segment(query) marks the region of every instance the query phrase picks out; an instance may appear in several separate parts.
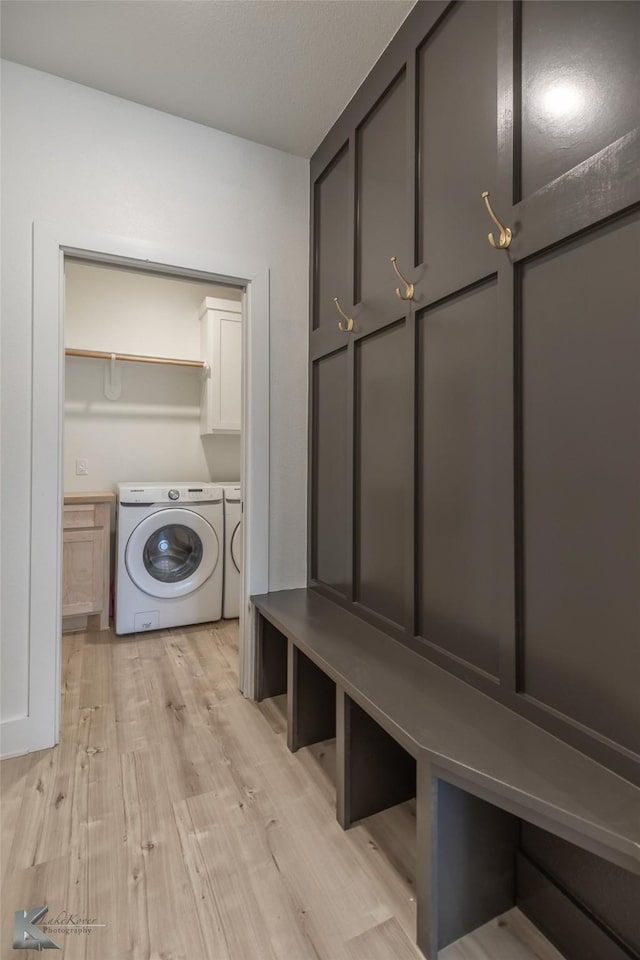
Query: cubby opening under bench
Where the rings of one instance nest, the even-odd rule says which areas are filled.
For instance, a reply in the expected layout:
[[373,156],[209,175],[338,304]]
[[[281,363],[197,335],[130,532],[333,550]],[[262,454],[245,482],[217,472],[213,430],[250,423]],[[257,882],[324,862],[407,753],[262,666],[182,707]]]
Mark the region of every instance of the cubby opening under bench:
[[[286,695],[287,743],[291,750],[336,737],[336,813],[342,828],[416,796],[416,872],[417,944],[428,960],[437,960],[438,951],[517,905],[568,960],[627,960],[640,954],[640,789],[312,590],[296,589],[252,597],[256,610],[256,700]],[[570,885],[554,870],[553,857],[558,844],[573,867]]]

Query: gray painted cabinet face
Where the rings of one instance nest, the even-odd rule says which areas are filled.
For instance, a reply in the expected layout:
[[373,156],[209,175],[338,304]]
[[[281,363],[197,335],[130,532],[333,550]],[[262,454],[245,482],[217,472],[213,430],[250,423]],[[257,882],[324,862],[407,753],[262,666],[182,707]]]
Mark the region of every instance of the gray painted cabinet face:
[[333,160],[315,186],[314,204],[315,208],[315,235],[313,247],[315,262],[315,281],[313,299],[313,327],[334,327],[339,318],[333,301],[333,297],[339,297],[344,307],[348,308],[351,297],[350,282],[348,223],[350,202],[348,148],[344,146]]
[[599,918],[609,930],[614,930],[620,938],[636,955],[640,955],[640,913],[637,908],[640,901],[640,878],[592,853],[555,836],[523,820],[521,827],[521,849],[552,878],[563,887],[571,890],[575,897]]
[[[417,6],[313,159],[316,269],[312,301],[351,296],[357,323],[345,342],[335,331],[336,316],[315,309],[310,341],[313,375],[312,511],[312,585],[348,609],[639,785],[640,779],[640,3],[614,0],[427,2]],[[638,946],[637,890],[621,873],[611,877],[616,903],[597,882],[597,868],[540,831],[523,831],[522,850],[630,943]],[[416,284],[416,299],[409,307],[394,299],[391,254]],[[489,191],[495,215],[513,232],[508,250],[489,245],[500,233],[485,207],[482,192]]]
[[[637,599],[640,567],[639,327],[638,210],[640,199],[639,3],[599,0],[443,3],[431,0],[418,5],[311,161],[314,198],[312,364],[312,511],[310,519],[312,584],[363,617],[635,782],[640,782],[640,606]],[[398,283],[387,260],[393,254],[417,288],[413,303],[401,303],[393,292]],[[513,233],[509,249],[491,247],[487,235],[500,236],[481,196],[489,190],[495,214]],[[338,333],[332,296],[340,296],[356,320],[351,334]]]
[[348,490],[347,471],[347,412],[348,362],[346,348],[316,362],[313,373],[314,402],[316,414],[313,435],[315,472],[312,497],[313,503],[313,575],[326,585],[346,596],[350,593],[350,578],[347,571]]
[[516,658],[518,691],[536,703],[640,755],[640,604],[637,597],[640,578],[640,432],[639,425],[640,287],[639,282],[640,220],[625,212],[640,199],[638,183],[624,176],[625,166],[638,170],[638,157],[626,156],[620,138],[640,121],[640,4],[611,2],[523,4],[515,32],[520,33],[521,63],[514,55],[514,78],[522,90],[521,121],[513,126],[513,158],[520,158],[520,177],[515,163],[514,194],[526,197],[509,215],[516,228],[511,255],[515,292],[515,462],[517,594]]
[[418,634],[496,677],[499,672],[499,642],[503,627],[501,583],[510,576],[513,554],[510,523],[512,507],[505,475],[509,475],[510,463],[504,454],[504,436],[510,425],[508,399],[499,390],[501,354],[496,284],[494,280],[423,313],[418,320],[419,374],[418,567]]
[[404,619],[405,555],[405,525],[406,521],[409,455],[406,426],[407,397],[406,370],[406,329],[403,322],[362,340],[357,344],[355,421],[356,427],[355,509],[356,522],[355,535],[356,601],[370,610],[397,624],[402,624]]
[[640,4],[624,0],[574,0],[570,3],[524,0],[522,7],[522,196],[528,196],[599,151],[640,124]]
[[361,302],[368,319],[379,314],[385,320],[396,319],[404,315],[404,308],[394,293],[397,281],[390,262],[390,256],[396,256],[400,265],[410,266],[410,232],[407,228],[408,190],[407,163],[407,81],[404,71],[392,84],[360,125],[356,134],[357,156],[357,206],[355,280],[354,301]]
[[640,215],[634,214],[525,265],[521,281],[522,304],[524,528],[524,690],[528,694],[640,754],[640,296],[637,279],[640,248]]
[[[502,585],[510,578],[512,562],[510,502],[509,394],[503,392],[505,363],[510,363],[508,329],[506,346],[498,318],[495,251],[487,244],[487,218],[480,194],[497,188],[497,3],[468,1],[452,5],[433,32],[417,51],[417,129],[419,148],[417,203],[417,257],[424,265],[416,308],[427,299],[438,304],[417,314],[417,491],[416,603],[418,636],[496,678],[499,673],[500,641],[511,626],[512,604]],[[464,288],[484,280],[470,292]]]
[[418,242],[417,261],[424,263],[425,271],[419,286],[421,296],[433,300],[459,289],[496,270],[494,252],[486,243],[487,219],[481,199],[483,190],[495,191],[497,184],[497,3],[485,1],[465,0],[450,9],[438,27],[418,51],[418,112],[419,134]]

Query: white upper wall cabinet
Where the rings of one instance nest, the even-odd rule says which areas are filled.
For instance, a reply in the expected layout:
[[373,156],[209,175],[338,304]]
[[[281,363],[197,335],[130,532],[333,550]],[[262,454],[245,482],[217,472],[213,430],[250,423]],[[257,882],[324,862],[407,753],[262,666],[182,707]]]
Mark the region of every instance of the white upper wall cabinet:
[[201,358],[208,363],[210,372],[204,384],[201,418],[201,435],[221,433],[241,433],[242,339],[242,306],[238,302],[210,297],[203,299],[200,312]]

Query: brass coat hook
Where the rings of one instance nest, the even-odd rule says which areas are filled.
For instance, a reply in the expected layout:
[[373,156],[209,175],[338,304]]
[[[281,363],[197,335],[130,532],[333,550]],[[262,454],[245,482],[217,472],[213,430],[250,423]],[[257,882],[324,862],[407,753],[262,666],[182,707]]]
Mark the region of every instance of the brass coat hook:
[[405,301],[414,299],[415,288],[413,283],[409,283],[400,271],[397,265],[397,260],[395,256],[391,256],[390,260],[396,274],[405,285],[406,289],[404,296],[399,288],[396,288],[395,292],[399,299]]
[[351,332],[353,329],[353,318],[346,315],[340,306],[338,297],[334,297],[334,302],[338,311],[341,316],[346,322],[346,326],[347,327],[343,326],[342,320],[338,320],[338,326],[341,332]]
[[499,249],[507,249],[510,245],[512,238],[512,232],[510,228],[503,226],[496,216],[493,210],[489,199],[490,195],[488,191],[484,191],[482,195],[486,205],[489,215],[500,231],[499,239],[496,241],[492,233],[488,233],[488,240],[492,247]]

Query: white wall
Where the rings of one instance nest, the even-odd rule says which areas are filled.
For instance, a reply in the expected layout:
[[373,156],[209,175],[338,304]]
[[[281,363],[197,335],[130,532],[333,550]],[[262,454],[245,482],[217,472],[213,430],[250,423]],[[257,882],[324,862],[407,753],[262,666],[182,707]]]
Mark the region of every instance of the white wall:
[[[123,392],[115,402],[104,397],[104,361],[67,358],[65,372],[64,491],[114,490],[116,484],[127,480],[144,481],[216,479],[237,480],[240,476],[240,436],[200,436],[201,374],[196,370],[183,367],[118,363]],[[65,261],[65,346],[82,349],[200,359],[199,307],[206,295],[240,301],[241,289],[73,260]],[[77,476],[75,466],[77,457],[88,460],[88,476]]]
[[32,223],[38,220],[83,227],[91,231],[200,250],[224,249],[271,268],[271,422],[270,587],[276,589],[302,585],[306,569],[306,411],[308,283],[308,162],[15,64],[2,63],[2,533],[2,720],[24,717],[28,709],[29,603],[28,560],[31,442]]

